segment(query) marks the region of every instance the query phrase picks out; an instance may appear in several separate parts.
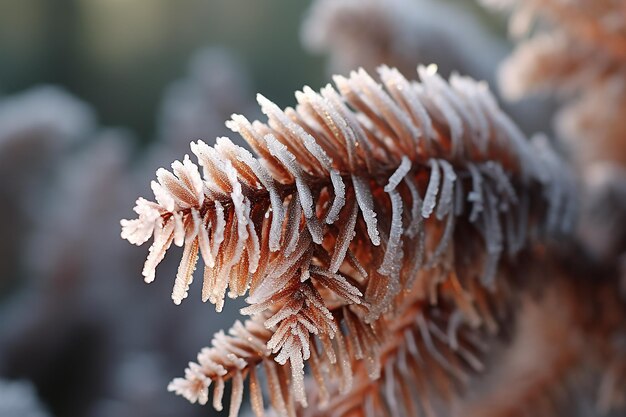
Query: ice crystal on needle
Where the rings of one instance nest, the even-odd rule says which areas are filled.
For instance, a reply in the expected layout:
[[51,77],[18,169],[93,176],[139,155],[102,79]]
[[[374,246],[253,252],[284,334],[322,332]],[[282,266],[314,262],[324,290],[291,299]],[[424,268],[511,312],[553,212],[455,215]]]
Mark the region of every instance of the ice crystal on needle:
[[[190,146],[202,170],[187,157],[172,164],[172,172],[160,168],[152,187],[156,201],[137,200],[135,220],[122,220],[122,237],[139,246],[154,237],[143,272],[146,282],[154,280],[155,270],[172,243],[184,248],[172,295],[175,304],[186,298],[199,257],[204,260],[202,298],[222,308],[226,294],[230,297],[248,295],[249,306],[241,311],[252,316],[245,324],[238,323],[227,333],[218,333],[181,378],[174,380],[169,388],[193,402],[207,403],[209,386],[213,386],[213,406],[221,410],[225,381],[232,381],[230,416],[238,415],[245,379],[249,382],[254,412],[262,416],[263,402],[259,380],[267,380],[272,408],[281,415],[296,415],[309,401],[304,369],[308,363],[323,405],[335,388],[343,395],[369,386],[359,375],[374,380],[401,371],[403,362],[422,356],[420,368],[438,378],[466,381],[469,374],[481,368],[476,349],[482,344],[476,336],[498,327],[498,297],[510,297],[516,258],[534,239],[567,231],[573,221],[574,190],[566,169],[542,137],[528,140],[497,105],[485,84],[455,75],[446,83],[432,67],[418,69],[421,82],[408,81],[397,70],[383,66],[378,69],[381,84],[362,70],[334,78],[336,89],[329,84],[318,93],[307,87],[296,94],[297,107],[282,110],[261,95],[257,97],[268,122],[249,121],[242,115],[233,115],[227,126],[246,140],[257,156],[221,137],[213,148],[200,140]],[[384,400],[390,403],[406,394],[391,385]],[[345,403],[336,415],[349,414],[355,407]],[[430,384],[416,373],[421,383]]]

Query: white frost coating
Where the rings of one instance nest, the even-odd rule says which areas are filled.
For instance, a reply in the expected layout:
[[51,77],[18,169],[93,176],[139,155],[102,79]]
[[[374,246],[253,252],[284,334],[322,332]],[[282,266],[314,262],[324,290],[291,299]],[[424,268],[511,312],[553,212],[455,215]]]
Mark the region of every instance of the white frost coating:
[[478,148],[483,155],[486,152],[488,145],[490,133],[489,128],[489,123],[475,97],[476,82],[470,78],[465,76],[460,76],[457,74],[452,74],[450,78],[450,84],[457,94],[462,97],[468,111],[473,116],[472,119],[476,130],[472,141]]
[[426,110],[420,100],[416,92],[409,82],[400,73],[396,68],[390,68],[386,66],[379,67],[379,72],[382,81],[386,84],[387,88],[391,93],[396,92],[396,96],[401,98],[405,101],[409,111],[417,122],[425,137],[429,142],[435,139],[436,135],[433,128],[431,120]]
[[[307,361],[310,357],[310,350],[311,352],[309,341],[309,333],[307,330],[306,326],[294,326],[293,328],[296,335],[300,340],[302,351],[302,358]],[[305,319],[300,321],[299,323],[309,321]],[[312,333],[316,334],[319,332],[314,332]]]
[[394,173],[389,177],[388,184],[384,188],[384,192],[389,192],[395,189],[408,173],[411,168],[411,162],[409,158],[403,155],[401,163]]
[[423,363],[415,337],[411,329],[407,329],[404,333],[407,348],[409,352],[420,364]]
[[[209,176],[208,167],[212,166],[219,175],[223,175],[223,179],[230,184],[231,189],[230,194],[237,222],[237,230],[238,238],[234,256],[231,259],[231,264],[238,262],[243,250],[246,240],[248,237],[247,220],[244,214],[245,206],[243,193],[238,176],[237,171],[229,159],[223,157],[213,148],[201,141],[191,144],[191,150],[198,158],[205,171],[205,177]],[[222,238],[219,242],[214,238],[213,242],[218,249],[223,239],[223,230],[222,232]],[[214,258],[217,258],[217,248],[212,252]],[[217,228],[220,223],[219,218],[224,216],[218,215]],[[215,201],[217,210],[217,199]]]
[[[267,303],[261,302],[253,301],[254,296],[250,296],[245,301],[251,304],[246,307],[242,308],[239,311],[241,315],[247,315],[252,316],[264,312],[268,307]],[[256,293],[253,295],[256,296]]]
[[339,227],[339,232],[333,253],[331,259],[329,269],[332,273],[336,273],[342,264],[350,244],[355,235],[355,227],[357,219],[358,207],[354,202],[350,202],[351,206],[345,208],[350,211],[350,215],[347,221],[342,223]]
[[487,222],[490,226],[488,229],[489,232],[487,240],[487,247],[488,251],[502,251],[502,231],[499,219],[498,202],[498,198],[493,192],[490,186],[486,182],[484,189],[488,205],[486,205],[487,210],[486,214]]
[[353,383],[353,373],[351,363],[343,336],[341,332],[337,332],[335,336],[337,347],[338,358],[337,359],[341,373],[339,384],[339,392],[342,394],[349,392],[352,387]]
[[397,103],[390,98],[379,84],[372,79],[362,67],[356,72],[351,73],[351,81],[353,86],[362,91],[364,95],[363,99],[369,99],[372,103],[368,106],[373,110],[379,111],[382,115],[382,119],[386,120],[399,138],[406,138],[410,140],[418,136],[418,130],[411,122],[410,117],[399,108]]
[[151,188],[154,194],[157,203],[167,211],[172,213],[175,209],[175,202],[173,198],[169,192],[159,183],[153,180],[151,183]]
[[180,179],[179,183],[182,183],[185,187],[193,196],[193,203],[197,206],[201,206],[204,200],[203,185],[203,181],[199,173],[197,165],[196,165],[190,160],[188,155],[185,155],[182,163],[179,161],[175,161],[171,164],[174,174]]
[[312,265],[310,268],[312,274],[317,275],[318,278],[323,277],[320,281],[320,284],[327,287],[326,281],[329,280],[340,287],[342,291],[342,294],[336,294],[353,304],[361,304],[362,302],[361,298],[362,294],[358,288],[349,283],[347,279],[343,276],[341,274],[333,273],[317,266]]
[[346,306],[342,306],[342,313],[345,325],[347,329],[347,333],[351,336],[350,339],[354,342],[353,347],[353,355],[355,359],[360,360],[364,358],[365,356],[363,343],[362,339],[359,335],[357,328],[358,324],[358,320],[350,311]]
[[348,249],[347,252],[346,256],[349,263],[359,274],[362,278],[366,278],[368,277],[368,273],[356,257],[353,252]]
[[296,97],[299,103],[308,103],[329,128],[337,140],[345,143],[348,156],[348,165],[352,171],[356,169],[359,158],[355,146],[357,142],[357,133],[352,129],[358,129],[360,126],[353,126],[347,123],[341,112],[341,100],[332,86],[328,85],[321,89],[322,100],[312,89],[307,87],[303,88],[303,93],[296,92]]
[[[164,189],[174,200],[176,207],[183,208],[187,208],[195,200],[192,192],[182,185],[178,178],[171,172],[163,168],[159,168],[156,172],[157,178],[159,182],[163,187]],[[176,163],[180,164],[180,162],[176,161],[172,164],[173,167],[178,165]]]
[[237,230],[238,236],[237,245],[233,256],[229,263],[234,264],[238,262],[242,254],[245,243],[248,238],[248,231],[247,227],[248,219],[245,213],[246,207],[246,199],[243,194],[241,185],[238,180],[237,172],[229,159],[223,159],[223,164],[222,169],[226,174],[232,188],[231,197],[233,204],[234,210],[237,220]]
[[222,400],[225,386],[224,379],[220,377],[216,381],[213,393],[213,399],[212,404],[215,410],[220,411],[223,409]]
[[205,372],[205,374],[214,374],[219,376],[223,376],[228,373],[226,369],[223,365],[218,363],[213,360],[215,355],[215,349],[206,347],[201,349],[197,356],[198,364],[200,364]]
[[198,210],[193,207],[190,211],[190,215],[193,227],[187,227],[185,235],[185,241],[195,239],[198,235],[202,222]]
[[215,207],[215,211],[216,223],[212,226],[213,230],[213,238],[211,250],[212,257],[215,259],[217,255],[222,242],[224,241],[224,237],[226,222],[224,215],[224,209],[222,205],[219,201],[215,200],[214,203]]
[[209,214],[208,210],[206,216],[205,214],[205,219],[201,221],[200,227],[198,231],[198,237],[199,249],[203,260],[206,266],[210,268],[213,268],[215,264],[215,261],[212,255],[210,243],[209,233],[207,229],[208,225],[207,224]]
[[157,211],[153,217],[152,215],[152,220],[147,219],[146,217],[134,219],[123,219],[119,222],[122,228],[120,237],[129,241],[129,243],[139,246],[146,242],[152,237],[159,216]]
[[307,406],[304,382],[304,364],[302,354],[298,349],[293,349],[290,353],[290,361],[292,376],[292,388],[294,392],[294,396],[295,400],[299,402],[303,408]]
[[142,274],[146,283],[154,282],[155,274],[155,270],[158,265],[163,259],[167,250],[170,247],[173,240],[174,230],[174,223],[171,218],[162,228],[155,231],[155,235],[153,243],[149,249],[149,253],[143,268]]
[[295,179],[296,186],[304,213],[306,218],[310,218],[314,216],[314,201],[310,190],[304,178],[302,170],[296,162],[296,157],[288,151],[287,147],[281,143],[272,135],[268,134],[265,138],[270,153],[280,161]]
[[470,163],[467,166],[471,176],[472,180],[472,190],[467,196],[468,201],[473,203],[471,212],[469,217],[469,221],[473,223],[477,221],[479,214],[484,210],[482,183],[483,183],[483,179],[481,174],[477,167],[474,164]]
[[[289,300],[274,314],[270,317],[264,322],[264,326],[269,329],[277,325],[284,320],[289,317],[298,314],[302,308],[304,304],[304,300],[300,298],[294,298]],[[273,349],[276,345],[268,345],[268,348]]]
[[193,278],[193,272],[195,272],[198,253],[198,241],[195,239],[186,241],[181,261],[178,270],[171,297],[175,304],[178,305],[182,302],[182,300],[188,296],[188,290]]
[[431,172],[429,182],[426,193],[423,203],[422,208],[422,218],[429,218],[433,211],[435,207],[436,203],[437,195],[439,191],[440,179],[441,175],[439,165],[436,159],[430,159],[429,162],[431,168]]
[[400,165],[390,177],[387,184],[383,190],[388,193],[390,198],[392,210],[392,215],[391,224],[388,241],[383,260],[378,270],[378,272],[384,275],[390,275],[398,273],[402,258],[403,258],[402,245],[403,223],[402,225],[403,202],[400,194],[396,191],[396,187],[405,177],[412,167],[410,161],[405,155]]
[[[301,233],[296,249],[288,256],[282,256],[271,265],[269,269],[269,274],[263,282],[247,300],[250,303],[258,303],[262,302],[278,291],[282,289],[291,276],[286,273],[304,259],[311,242],[310,237],[308,233]],[[307,257],[310,259],[310,255]]]
[[[346,145],[348,153],[349,165],[352,172],[359,168],[358,160],[363,160],[371,172],[371,156],[372,152],[371,145],[355,114],[347,108],[342,98],[330,85],[323,88],[321,92],[324,99],[321,103],[326,105],[322,109],[326,110],[331,118],[334,130],[340,130],[334,133],[339,141],[343,138]],[[333,79],[338,88],[349,83],[344,77],[334,75]],[[357,151],[356,152],[356,145],[360,148],[364,155],[362,159]],[[316,94],[316,100],[319,100]],[[348,85],[346,88],[351,89]],[[323,113],[319,114],[323,117]]]
[[264,417],[264,409],[263,396],[260,383],[257,376],[257,372],[255,367],[251,367],[249,378],[250,398],[251,408],[253,413],[255,417]]
[[496,184],[496,188],[499,193],[507,198],[508,202],[512,204],[517,204],[518,202],[517,194],[514,187],[511,183],[508,175],[500,163],[493,161],[487,161],[481,165],[481,171],[488,175]]
[[[298,323],[302,324],[310,333],[314,334],[318,334],[320,332],[319,331],[318,327],[307,318],[301,315],[300,314],[297,318]],[[311,352],[309,349],[309,356]]]
[[439,260],[451,241],[455,223],[454,220],[454,212],[448,212],[447,217],[446,224],[442,235],[440,241],[432,255],[432,257],[429,261],[428,267],[434,266]]
[[240,348],[232,343],[232,338],[226,335],[226,334],[223,330],[219,330],[214,336],[211,342],[212,348],[213,349],[218,352],[222,351],[226,353],[226,359],[233,365],[240,369],[244,368],[246,365],[246,361],[242,357],[246,357],[246,351]]
[[205,179],[204,183],[205,187],[223,194],[225,191],[220,187],[216,187],[216,183],[214,177],[218,177],[225,182],[230,182],[225,171],[223,166],[224,162],[224,158],[217,152],[215,148],[209,146],[199,139],[195,144],[193,141],[190,145],[192,151],[196,156],[201,167],[203,167],[203,174]]
[[[265,147],[265,140],[262,136],[248,120],[243,115],[233,114],[230,120],[225,123],[226,127],[236,133],[239,133],[260,157],[267,160],[271,155]],[[274,165],[274,160],[270,162]]]
[[216,312],[220,313],[222,311],[224,304],[224,300],[229,282],[231,267],[227,266],[222,268],[218,271],[215,271],[216,275],[215,280],[215,284],[208,295],[209,302],[215,305]]
[[407,359],[407,350],[406,343],[401,343],[398,350],[397,359],[398,364],[397,368],[402,376],[408,376],[412,367],[408,364]]
[[275,104],[260,94],[257,94],[257,100],[264,114],[281,124],[302,142],[305,147],[315,158],[326,171],[330,171],[331,167],[332,161],[323,149],[307,131],[298,124],[294,122]]
[[434,90],[434,94],[440,95],[453,108],[456,115],[462,122],[461,127],[461,135],[463,131],[463,126],[467,126],[472,131],[468,141],[473,142],[477,136],[481,142],[487,144],[489,132],[486,119],[481,115],[476,106],[473,99],[467,100],[464,94],[455,87],[454,82],[461,84],[461,90],[463,86],[462,78],[455,74],[450,77],[450,83],[446,82],[439,74],[436,73],[428,78],[428,82]]
[[490,93],[486,85],[479,85],[483,88],[477,88],[477,93],[476,97],[480,99],[480,103],[486,107],[486,112],[498,129],[503,131],[508,138],[507,145],[515,148],[514,154],[517,154],[520,165],[522,180],[526,181],[531,174],[535,177],[542,172],[531,153],[531,149],[528,145],[528,140],[518,127],[511,120],[499,107]]
[[437,219],[442,220],[448,213],[453,212],[454,184],[457,178],[455,171],[451,164],[448,161],[441,159],[439,163],[443,170],[443,184],[441,190],[441,195],[437,206],[436,217]]
[[334,198],[332,204],[327,213],[325,222],[328,224],[333,224],[337,219],[339,215],[340,211],[345,204],[346,200],[345,197],[345,185],[341,176],[335,169],[330,171],[330,176],[333,187],[334,193]]
[[368,234],[373,245],[377,246],[380,245],[380,240],[379,233],[377,229],[377,223],[376,214],[373,209],[374,205],[369,185],[366,180],[353,174],[352,176],[352,180],[355,192],[356,199],[363,215],[364,220],[367,226]]
[[454,109],[446,99],[445,97],[433,92],[429,97],[438,110],[439,110],[445,119],[450,129],[451,149],[452,155],[460,155],[463,149],[463,135],[464,133],[462,120]]
[[249,237],[246,247],[249,263],[249,267],[248,271],[252,273],[256,272],[259,264],[261,253],[260,242],[253,222],[250,218],[251,205],[250,201],[246,198],[246,204],[245,213],[247,220],[248,233]]
[[418,233],[420,229],[422,222],[421,209],[422,211],[422,201],[417,184],[415,182],[414,178],[409,177],[405,177],[404,181],[407,186],[411,195],[412,202],[411,209],[411,219],[409,225],[406,230],[406,235],[411,238],[415,237]]
[[[149,212],[160,229],[162,222],[168,223],[171,232],[162,245],[180,241],[180,230],[185,230],[185,251],[174,287],[173,298],[178,301],[185,297],[191,277],[185,268],[191,253],[190,246],[195,244],[204,258],[213,256],[213,246],[220,253],[220,244],[215,243],[220,233],[221,252],[217,259],[211,259],[218,266],[207,269],[206,280],[212,298],[224,297],[222,289],[231,284],[231,291],[243,291],[240,280],[228,281],[238,273],[244,273],[243,279],[251,279],[246,273],[254,271],[260,254],[257,230],[260,224],[251,222],[251,205],[260,204],[252,211],[255,222],[264,214],[266,218],[263,224],[263,254],[267,252],[273,224],[269,214],[256,211],[275,203],[277,208],[275,241],[280,253],[274,253],[262,261],[262,269],[254,278],[255,296],[266,297],[263,302],[268,302],[260,312],[269,313],[285,307],[272,317],[271,325],[283,327],[276,331],[272,343],[280,347],[277,360],[283,363],[291,361],[293,375],[279,374],[293,384],[299,384],[303,362],[311,354],[308,340],[315,331],[320,331],[321,343],[333,346],[339,361],[337,376],[349,378],[350,357],[355,347],[341,339],[341,334],[334,340],[330,324],[320,325],[312,310],[309,316],[302,312],[302,317],[293,317],[304,308],[317,308],[315,302],[324,304],[318,289],[324,298],[331,297],[333,303],[339,298],[354,295],[341,281],[311,275],[313,256],[317,264],[322,263],[327,273],[350,273],[362,286],[367,282],[359,278],[353,267],[362,275],[366,274],[356,257],[349,251],[356,225],[368,234],[373,244],[383,244],[384,253],[374,250],[373,254],[358,253],[364,264],[373,264],[383,276],[371,269],[373,285],[369,286],[367,300],[374,301],[374,308],[382,311],[392,298],[388,298],[399,286],[398,269],[411,270],[424,258],[424,218],[436,217],[443,221],[432,223],[440,229],[436,236],[428,236],[426,243],[430,256],[426,255],[431,264],[445,256],[442,264],[452,260],[445,251],[451,248],[450,242],[457,213],[463,214],[462,203],[463,187],[469,188],[470,175],[474,186],[473,193],[477,198],[473,205],[474,227],[481,230],[487,246],[485,276],[490,276],[495,269],[504,243],[509,247],[515,247],[519,238],[512,227],[502,228],[499,221],[504,218],[502,204],[512,198],[509,192],[512,185],[498,176],[503,171],[501,166],[492,167],[487,163],[472,165],[470,169],[463,165],[463,156],[477,155],[473,132],[467,131],[462,138],[469,153],[453,159],[454,167],[448,161],[433,158],[447,158],[439,153],[449,148],[448,138],[439,138],[443,147],[432,153],[433,159],[427,159],[431,154],[421,139],[412,137],[417,143],[414,155],[404,151],[394,140],[393,122],[418,124],[415,117],[406,109],[408,105],[404,99],[395,99],[395,104],[403,115],[414,120],[398,122],[395,117],[377,110],[382,93],[379,86],[369,86],[369,78],[364,83],[350,79],[352,88],[342,103],[336,103],[327,97],[315,96],[316,110],[308,103],[297,111],[283,113],[274,106],[265,105],[270,121],[267,125],[255,121],[254,128],[259,137],[273,130],[278,132],[275,137],[262,138],[263,153],[258,160],[246,151],[234,153],[230,149],[226,153],[216,146],[217,151],[225,161],[210,159],[210,185],[202,184],[203,195],[199,196],[192,177],[186,175],[185,161],[173,166],[178,188],[172,178],[163,173],[163,184],[158,183],[161,193],[171,200],[163,203],[158,212]],[[502,159],[507,164],[512,161],[511,169],[515,187],[519,186],[517,162],[504,145],[513,141],[490,120],[486,125],[495,142],[489,156]],[[237,346],[229,347],[229,341],[219,336],[214,344],[218,351],[230,350],[224,354],[229,377],[238,377],[232,367],[247,362],[239,356],[250,352]],[[546,161],[539,161],[536,166],[545,169],[545,188],[553,187],[552,182],[561,180],[555,166]],[[317,299],[306,301],[305,307],[288,305],[290,295],[300,297],[305,291],[296,291],[297,287],[307,287]],[[323,222],[333,223],[331,236],[338,227],[337,237],[327,236],[323,248],[311,245],[311,239],[319,243]],[[437,119],[437,135],[447,129],[440,111],[426,94],[428,109]],[[195,191],[193,197],[208,199],[200,210],[195,205],[183,211],[180,206],[188,204],[187,191]],[[248,255],[250,271],[244,271],[241,264],[232,269],[228,264],[231,258]],[[309,134],[295,133],[283,127],[303,123],[308,132],[321,132],[320,137],[314,138]],[[551,193],[560,197],[548,203],[558,208],[555,213],[560,216],[565,192]],[[397,382],[391,380],[383,387],[389,396],[400,394]],[[468,103],[457,103],[448,99],[447,103],[455,111],[466,105],[467,117],[473,117]],[[346,127],[353,119],[359,122],[364,133],[358,140],[354,128]],[[402,372],[399,363],[387,362],[385,371],[389,374]],[[384,188],[380,182],[380,172],[387,171],[395,169]],[[343,158],[349,153],[353,149],[354,170],[346,169],[347,163]],[[479,122],[471,123],[460,119],[461,128],[482,129]],[[518,215],[514,205],[505,215],[513,216],[506,219],[512,224]],[[369,155],[359,141],[369,139],[373,154]],[[387,206],[387,218],[381,220],[374,211]],[[364,346],[371,342],[371,334],[365,333],[358,342]],[[369,355],[373,352],[365,347],[362,354],[366,361],[376,362]],[[377,167],[377,171],[366,171],[367,156],[372,157],[370,163]],[[421,329],[440,340],[438,334],[427,325]],[[375,192],[372,188],[383,189],[389,196],[390,202],[385,201],[385,196]],[[394,91],[400,98],[403,89],[395,84],[388,91]],[[289,408],[299,387],[293,387],[294,392],[288,393]],[[428,341],[430,337],[424,337],[427,349],[440,347]],[[424,165],[427,160],[430,166],[411,167],[411,160]],[[418,99],[421,93],[412,87],[408,91]],[[237,239],[237,234],[245,230],[248,239]],[[396,415],[395,406],[387,404],[387,411]],[[257,182],[253,175],[267,179],[267,184]],[[466,169],[460,181],[455,171]],[[435,91],[439,79],[427,74],[433,81]],[[224,231],[224,209],[229,229]],[[349,120],[343,115],[343,111],[352,112]],[[402,147],[408,143],[407,137],[402,136]],[[358,219],[359,211],[363,212],[363,223]],[[337,112],[336,119],[330,114],[329,109]],[[257,165],[256,172],[245,165]],[[325,212],[325,217],[318,219],[316,214]],[[378,225],[389,229],[379,233]],[[424,169],[418,178],[415,169]],[[429,289],[435,295],[436,283]],[[289,201],[286,221],[283,216]],[[325,317],[327,310],[320,312],[319,317]],[[274,202],[272,200],[270,188],[274,189]],[[347,379],[340,384],[346,390]],[[419,347],[423,350],[424,342],[420,339]],[[307,206],[310,211],[310,218],[306,218]],[[365,365],[368,370],[378,365]],[[303,141],[291,142],[301,136]],[[241,223],[246,224],[245,229],[237,226]],[[507,232],[506,241],[502,236],[503,231]],[[402,134],[412,130],[405,127]],[[228,236],[225,249],[224,234]],[[359,302],[349,298],[352,305]],[[236,200],[241,198],[239,210]],[[206,215],[200,221],[200,212]],[[335,191],[331,197],[331,184]],[[389,126],[384,123],[390,117]],[[225,189],[220,194],[218,187]],[[492,278],[483,278],[487,283]],[[477,157],[484,161],[488,157]],[[326,252],[334,251],[329,257]],[[408,258],[402,263],[402,256]],[[281,122],[274,120],[280,116]],[[217,215],[219,204],[221,213]],[[231,255],[243,251],[241,255]],[[273,329],[263,335],[271,334]],[[451,360],[453,366],[459,365]],[[253,195],[252,203],[248,200]]]
[[272,353],[278,353],[274,359],[279,364],[284,366],[287,361],[292,348],[296,348],[293,343],[297,343],[288,326],[280,326],[279,328],[268,342],[268,347],[272,349]]
[[197,158],[199,163],[203,168],[203,173],[205,178],[211,178],[208,168],[211,164],[209,153],[211,152],[211,148],[202,140],[198,140],[197,142],[190,142],[190,148],[192,152]]
[[391,202],[392,217],[388,241],[382,263],[377,271],[383,275],[391,276],[399,273],[399,270],[403,256],[402,245],[402,239],[403,230],[402,219],[403,205],[401,196],[395,189],[388,191]]
[[[334,190],[335,197],[326,219],[326,223],[331,224],[335,222],[341,208],[345,203],[345,186],[339,172],[332,167],[332,160],[310,134],[309,134],[299,125],[293,122],[282,113],[280,119],[289,129],[294,131],[301,140],[305,147],[309,152],[320,164],[326,171],[330,173],[331,180]],[[278,109],[274,103],[268,102],[272,105]],[[265,98],[261,96],[265,101]]]
[[322,244],[324,237],[324,229],[322,224],[316,216],[312,216],[311,218],[306,219],[306,225],[308,229],[314,243],[318,244]]
[[168,384],[167,390],[176,394],[182,396],[192,403],[198,402],[201,405],[205,405],[208,401],[208,389],[212,381],[204,373],[200,365],[190,362],[188,367],[185,370],[185,378],[176,378]]
[[305,147],[316,159],[326,171],[331,171],[332,167],[332,160],[326,153],[322,147],[317,143],[313,137],[304,131],[299,125],[294,123],[294,124],[302,129],[302,141]]
[[122,227],[121,237],[138,246],[144,243],[152,237],[155,230],[160,228],[162,220],[161,215],[162,209],[155,204],[140,197],[136,200],[136,204],[133,210],[138,214],[138,218],[130,220],[123,219],[119,222]]
[[409,258],[411,262],[410,270],[407,281],[404,285],[408,288],[410,288],[417,277],[419,272],[422,267],[425,256],[425,248],[426,244],[425,237],[426,234],[421,222],[420,222],[415,236],[412,237],[417,240],[409,248],[411,251]]
[[284,217],[283,201],[277,191],[274,180],[268,171],[261,163],[258,159],[254,158],[250,152],[243,148],[239,147],[240,151],[237,155],[238,159],[249,167],[256,176],[267,191],[269,192],[270,202],[272,210],[272,221],[270,226],[269,245],[270,252],[276,252],[280,247],[281,230]]
[[283,243],[284,253],[287,256],[291,254],[295,249],[299,239],[300,231],[299,229],[302,210],[299,200],[298,194],[294,194],[287,208],[287,222],[284,235],[285,242]]
[[177,211],[172,214],[172,218],[174,223],[174,244],[177,246],[182,247],[184,243],[185,239],[185,229],[183,220],[182,213]]
[[441,94],[441,88],[437,88],[437,76],[436,72],[429,71],[428,67],[420,65],[418,68],[418,73],[423,83],[424,91],[427,96],[441,113],[446,120],[450,130],[452,146],[452,154],[457,155],[461,153],[463,142],[463,121],[453,106],[450,104],[449,99],[445,94]]

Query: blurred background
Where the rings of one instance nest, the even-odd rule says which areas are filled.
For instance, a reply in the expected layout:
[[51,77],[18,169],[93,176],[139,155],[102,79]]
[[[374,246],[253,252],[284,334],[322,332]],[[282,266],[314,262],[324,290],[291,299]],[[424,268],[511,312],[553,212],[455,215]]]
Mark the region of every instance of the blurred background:
[[[0,0],[0,215],[3,220],[0,230],[0,416],[117,417],[212,415],[212,408],[195,406],[165,391],[168,381],[179,373],[219,328],[228,328],[238,315],[236,302],[220,315],[193,295],[177,308],[169,298],[178,256],[172,253],[159,268],[156,282],[148,287],[142,282],[141,269],[148,247],[135,248],[120,239],[119,219],[131,217],[136,196],[150,197],[149,184],[157,168],[183,157],[191,140],[202,139],[210,143],[227,132],[224,123],[234,111],[253,119],[260,116],[253,99],[259,91],[282,107],[294,104],[293,93],[304,85],[320,88],[334,71],[344,72],[362,65],[370,69],[383,62],[400,67],[412,79],[417,63],[437,62],[443,74],[455,70],[493,82],[493,68],[509,50],[504,21],[486,15],[472,1],[382,1],[204,0]],[[523,103],[513,110],[525,130],[549,130],[547,111]]]
[[61,86],[94,107],[100,124],[129,127],[143,143],[154,136],[160,100],[167,85],[185,74],[189,58],[200,48],[213,46],[227,49],[239,58],[255,87],[272,94],[278,102],[291,100],[293,92],[304,83],[319,84],[323,79],[322,60],[305,53],[300,45],[298,33],[302,17],[308,3],[279,0],[256,2],[241,0],[151,0],[145,3],[126,0],[32,0],[16,1],[4,0],[0,4],[0,90],[6,94],[15,93],[37,84],[50,83]]

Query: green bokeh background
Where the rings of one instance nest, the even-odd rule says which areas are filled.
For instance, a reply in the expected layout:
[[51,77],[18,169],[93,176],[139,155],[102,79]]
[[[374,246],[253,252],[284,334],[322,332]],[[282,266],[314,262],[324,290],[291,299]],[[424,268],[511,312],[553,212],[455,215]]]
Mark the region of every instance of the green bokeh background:
[[286,0],[0,0],[0,93],[10,94],[38,84],[49,83],[62,86],[94,107],[102,125],[129,127],[143,143],[154,137],[158,105],[164,89],[171,81],[184,75],[187,62],[194,51],[205,46],[220,46],[232,50],[243,62],[252,79],[252,86],[282,105],[293,103],[293,92],[304,84],[321,85],[324,75],[322,58],[309,56],[300,46],[299,26],[310,1]]

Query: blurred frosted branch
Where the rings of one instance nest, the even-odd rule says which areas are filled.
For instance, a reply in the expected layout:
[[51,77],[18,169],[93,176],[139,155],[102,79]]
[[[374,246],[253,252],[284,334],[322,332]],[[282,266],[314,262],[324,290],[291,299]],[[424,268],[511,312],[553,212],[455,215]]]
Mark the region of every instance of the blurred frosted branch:
[[504,1],[482,0],[486,5],[499,9],[511,9],[510,32],[519,42],[516,49],[500,68],[499,81],[504,94],[512,99],[538,94],[558,96],[564,102],[555,122],[557,133],[573,147],[573,155],[583,168],[597,161],[611,161],[626,165],[626,146],[623,140],[626,129],[626,120],[623,116],[626,110],[626,3],[608,0],[508,0]]
[[[343,73],[359,67],[372,70],[380,64],[395,66],[404,74],[412,74],[418,64],[437,63],[440,73],[447,75],[453,72],[462,73],[494,84],[494,68],[505,57],[508,47],[503,38],[487,29],[469,3],[464,1],[411,0],[317,0],[312,3],[301,28],[301,39],[306,49],[314,53],[327,55],[329,73]],[[522,102],[503,106],[526,133],[549,130],[551,106],[543,100],[532,99]]]
[[58,88],[52,87],[38,87],[14,96],[5,97],[0,100],[0,175],[3,179],[0,183],[0,199],[3,203],[0,209],[0,216],[5,219],[12,219],[0,228],[0,251],[3,255],[0,259],[0,271],[3,276],[0,280],[0,293],[14,282],[20,271],[18,254],[21,249],[22,239],[32,225],[33,219],[39,215],[37,208],[46,196],[44,185],[47,181],[47,176],[64,152],[93,129],[95,116],[88,106]]
[[[455,71],[481,79],[489,79],[491,67],[505,52],[505,46],[485,29],[465,5],[433,0],[315,0],[302,27],[301,36],[303,43],[311,52],[328,54],[331,72],[344,72],[360,67],[373,71],[380,63],[395,66],[404,74],[412,74],[418,64],[437,63],[441,73],[446,76]],[[463,34],[463,42],[459,42],[459,34]]]

